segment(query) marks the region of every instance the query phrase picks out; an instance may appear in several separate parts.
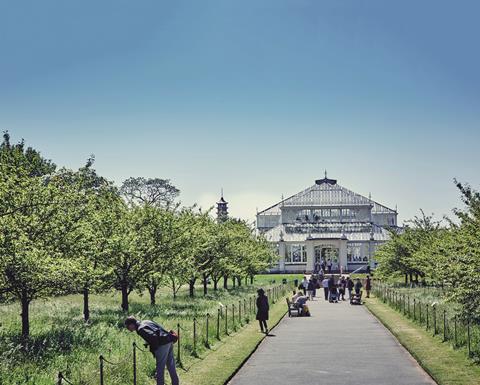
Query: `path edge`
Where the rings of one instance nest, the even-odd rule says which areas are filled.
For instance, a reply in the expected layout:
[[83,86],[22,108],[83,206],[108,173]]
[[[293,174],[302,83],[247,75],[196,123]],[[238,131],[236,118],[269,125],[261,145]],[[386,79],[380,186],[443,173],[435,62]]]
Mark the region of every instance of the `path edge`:
[[[267,335],[264,336],[264,337],[259,340],[252,350],[226,380],[223,385],[227,385],[233,378],[244,366],[247,362],[258,349],[260,345],[264,342],[267,337]],[[283,320],[286,316],[287,315],[287,311],[285,311],[285,312],[269,331],[270,332],[276,328]]]
[[421,361],[416,357],[414,353],[409,350],[407,346],[402,343],[396,336],[387,324],[386,324],[372,312],[364,302],[362,305],[367,312],[375,318],[378,322],[393,338],[397,344],[397,345],[401,347],[404,351],[424,372],[434,383],[434,384],[441,385],[435,378],[432,374],[429,369],[424,366]]

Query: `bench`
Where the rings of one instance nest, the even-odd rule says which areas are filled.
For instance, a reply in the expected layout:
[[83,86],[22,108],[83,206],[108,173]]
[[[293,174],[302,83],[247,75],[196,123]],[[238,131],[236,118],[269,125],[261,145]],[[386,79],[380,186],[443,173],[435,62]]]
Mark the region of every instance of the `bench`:
[[300,316],[300,309],[295,305],[297,304],[292,303],[289,298],[286,298],[287,305],[288,309],[288,316],[291,317],[292,317],[292,312],[296,312],[296,316]]

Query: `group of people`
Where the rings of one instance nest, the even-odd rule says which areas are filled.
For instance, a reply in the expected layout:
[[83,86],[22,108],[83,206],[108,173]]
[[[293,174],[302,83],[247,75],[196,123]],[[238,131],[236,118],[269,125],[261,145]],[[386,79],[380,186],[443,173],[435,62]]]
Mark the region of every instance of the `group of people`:
[[[348,291],[348,300],[351,300],[353,290],[358,295],[359,295],[363,286],[362,282],[358,278],[354,281],[347,275],[340,275],[337,280],[333,274],[329,276],[318,275],[320,276],[313,275],[309,279],[305,275],[298,289],[302,290],[307,299],[312,300],[316,297],[316,290],[323,287],[325,300],[331,302],[337,302],[340,300],[346,301],[345,296]],[[365,283],[366,298],[369,298],[371,289],[371,279],[369,275],[366,276]],[[293,303],[297,298],[292,298]]]

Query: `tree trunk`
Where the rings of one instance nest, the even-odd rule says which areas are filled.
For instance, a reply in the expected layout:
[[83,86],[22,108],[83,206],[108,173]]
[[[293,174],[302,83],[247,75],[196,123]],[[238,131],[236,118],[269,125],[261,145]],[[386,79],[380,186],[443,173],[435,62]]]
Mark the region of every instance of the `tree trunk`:
[[413,274],[411,271],[409,274],[410,284],[413,283]]
[[249,285],[248,284],[248,276],[245,276],[245,286]]
[[254,277],[252,274],[250,277],[250,284],[253,285],[254,281]]
[[29,305],[30,301],[28,297],[26,289],[22,290],[21,302],[21,306],[22,312],[21,311],[22,327],[22,337],[24,341],[28,340],[30,327],[29,320]]
[[240,276],[237,277],[238,286],[241,287],[242,285],[242,280]]
[[89,290],[87,285],[86,284],[83,290],[83,309],[84,321],[87,322],[88,322],[90,317],[89,302]]
[[218,279],[214,280],[214,288],[213,286],[214,291],[217,291],[218,289]]
[[195,294],[194,292],[194,288],[195,282],[197,280],[189,280],[189,295],[192,299],[193,298]]
[[228,276],[225,275],[223,278],[223,287],[224,289],[228,289]]
[[129,294],[128,289],[128,284],[126,283],[121,283],[122,304],[121,306],[123,311],[126,312],[128,312],[129,308],[129,303],[128,298]]
[[236,286],[236,277],[232,277],[232,280],[233,288],[237,287]]
[[157,305],[156,304],[156,299],[157,285],[150,285],[148,289],[150,296],[150,302],[151,306]]
[[405,286],[408,286],[408,275],[409,274],[405,273]]
[[205,297],[208,293],[208,278],[206,274],[203,274],[203,293]]

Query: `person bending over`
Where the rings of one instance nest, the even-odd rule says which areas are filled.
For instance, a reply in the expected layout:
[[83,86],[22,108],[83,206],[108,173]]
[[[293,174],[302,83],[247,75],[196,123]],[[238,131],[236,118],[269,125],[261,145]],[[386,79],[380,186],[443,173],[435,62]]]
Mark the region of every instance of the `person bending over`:
[[138,321],[135,317],[131,316],[125,320],[125,327],[131,332],[135,331],[138,335],[144,339],[150,350],[156,360],[156,381],[157,385],[164,385],[164,372],[166,367],[170,376],[172,385],[179,385],[179,379],[176,370],[173,348],[173,343],[177,341],[178,338],[173,331],[168,332],[161,326],[155,322],[150,320]]

